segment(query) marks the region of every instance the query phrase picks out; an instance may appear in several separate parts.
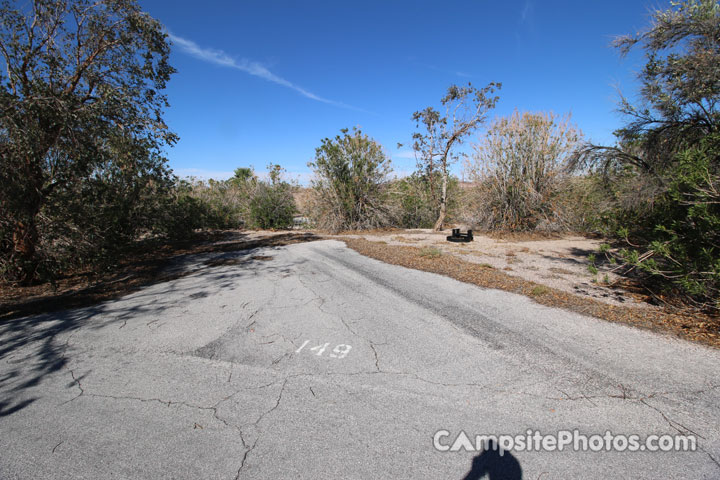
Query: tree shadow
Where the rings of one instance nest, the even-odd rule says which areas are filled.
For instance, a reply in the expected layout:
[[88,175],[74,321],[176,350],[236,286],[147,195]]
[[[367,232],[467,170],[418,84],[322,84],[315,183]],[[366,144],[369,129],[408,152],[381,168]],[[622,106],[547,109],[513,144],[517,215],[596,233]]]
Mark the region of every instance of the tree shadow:
[[[181,308],[186,304],[211,296],[220,291],[235,289],[239,278],[255,276],[259,270],[278,275],[297,266],[298,262],[277,265],[267,261],[270,257],[253,256],[258,247],[249,250],[227,251],[223,248],[218,252],[188,256],[199,260],[197,269],[155,277],[152,281],[121,293],[134,295],[118,301],[106,301],[77,309],[75,303],[69,302],[62,311],[0,320],[0,418],[13,414],[26,408],[39,399],[35,388],[47,377],[66,370],[68,377],[67,389],[78,389],[83,376],[77,376],[68,369],[68,363],[77,349],[69,340],[80,329],[98,330],[114,325],[123,329],[128,321],[138,317],[151,318],[170,308]],[[285,238],[261,244],[264,252],[271,251],[284,245]],[[238,262],[221,262],[219,266],[203,261],[208,258],[242,259]],[[168,281],[177,279],[189,274],[199,277],[198,281],[187,283]],[[79,303],[84,304],[94,299],[81,293]],[[153,284],[160,284],[156,287],[134,293]],[[114,295],[103,300],[116,300]]]
[[[38,294],[35,298],[20,297],[14,296],[0,299],[0,327],[5,321],[27,316],[95,305],[103,301],[114,299],[153,284],[164,282],[193,273],[194,270],[187,268],[187,264],[194,262],[204,254],[209,259],[226,254],[233,255],[238,252],[246,252],[263,248],[274,248],[299,243],[315,241],[322,238],[310,233],[283,233],[255,239],[246,239],[247,235],[239,232],[232,232],[231,239],[224,241],[212,241],[181,244],[175,248],[167,247],[138,253],[136,258],[134,252],[128,252],[125,259],[108,275],[99,274],[96,280],[84,286],[76,285],[61,293],[53,293],[48,283],[47,292]],[[89,274],[79,274],[75,280],[81,281]],[[218,266],[210,264],[205,266]]]
[[510,453],[506,451],[501,455],[495,443],[491,442],[484,451],[473,459],[471,470],[462,480],[478,480],[486,477],[490,480],[522,480],[522,469],[517,459]]

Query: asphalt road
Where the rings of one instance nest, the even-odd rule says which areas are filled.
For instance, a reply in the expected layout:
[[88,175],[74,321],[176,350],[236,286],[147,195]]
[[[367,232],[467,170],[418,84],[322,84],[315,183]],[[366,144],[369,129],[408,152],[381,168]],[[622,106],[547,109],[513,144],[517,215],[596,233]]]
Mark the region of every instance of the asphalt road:
[[[373,479],[393,478],[462,479],[720,478],[720,352],[675,339],[541,306],[524,297],[465,284],[447,278],[388,265],[361,256],[334,240],[224,255],[219,266],[205,266],[206,257],[192,257],[176,267],[195,271],[177,280],[150,286],[124,298],[88,308],[0,323],[0,479],[124,478]],[[468,435],[524,435],[529,430],[547,434],[578,429],[579,434],[696,435],[696,452],[514,451],[502,455],[462,450],[442,452],[432,446],[437,431],[441,445],[450,445],[462,430]]]

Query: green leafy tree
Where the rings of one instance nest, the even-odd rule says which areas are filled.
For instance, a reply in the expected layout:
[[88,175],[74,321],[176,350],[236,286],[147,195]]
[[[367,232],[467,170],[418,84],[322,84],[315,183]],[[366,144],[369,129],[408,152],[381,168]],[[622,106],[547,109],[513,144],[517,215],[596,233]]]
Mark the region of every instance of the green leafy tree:
[[[0,51],[5,69],[0,72],[0,206],[5,224],[3,243],[6,270],[15,279],[28,282],[37,276],[41,257],[38,247],[43,240],[39,223],[48,206],[61,209],[60,198],[73,198],[109,176],[127,184],[127,201],[138,201],[145,186],[153,188],[168,181],[170,177],[161,154],[163,146],[172,144],[177,140],[162,120],[163,109],[167,106],[166,98],[161,92],[174,71],[168,62],[170,46],[161,24],[142,11],[134,0],[35,0],[16,4],[6,1],[0,3]],[[113,202],[109,192],[103,199]]]
[[315,175],[312,185],[315,192],[315,204],[312,215],[318,227],[334,231],[375,228],[387,225],[389,221],[389,216],[385,202],[387,195],[386,187],[387,177],[391,169],[390,161],[379,144],[356,128],[350,134],[347,128],[341,130],[342,135],[338,135],[334,139],[326,138],[322,140],[322,145],[316,149],[315,161],[308,164],[313,170]]
[[[416,132],[413,136],[413,148],[417,154],[422,170],[430,177],[434,176],[436,171],[440,172],[442,180],[441,190],[439,194],[439,210],[434,229],[441,230],[447,214],[449,166],[458,159],[458,154],[453,149],[459,145],[485,121],[488,111],[495,107],[498,97],[493,94],[502,87],[500,83],[491,83],[480,90],[469,83],[467,87],[450,86],[441,101],[445,111],[444,116],[432,107],[414,113],[412,117],[418,129],[421,124],[425,132]],[[433,189],[432,196],[436,195]]]

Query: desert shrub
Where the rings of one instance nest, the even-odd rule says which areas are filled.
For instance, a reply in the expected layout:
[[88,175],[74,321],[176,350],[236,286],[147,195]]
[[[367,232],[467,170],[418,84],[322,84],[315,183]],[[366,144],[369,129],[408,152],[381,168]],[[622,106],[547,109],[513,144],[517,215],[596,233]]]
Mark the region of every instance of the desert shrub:
[[308,222],[313,205],[314,193],[313,188],[298,186],[294,189],[293,194],[294,199],[297,209],[297,214],[305,218],[305,222]]
[[293,216],[296,210],[291,190],[289,185],[275,185],[262,182],[258,186],[250,203],[250,221],[252,226],[264,229],[280,229],[292,227],[293,222]]
[[715,300],[715,308],[720,308],[720,133],[705,138],[699,145],[683,150],[678,156],[678,163],[667,193],[658,207],[659,216],[655,229],[659,237],[649,245],[663,261],[663,265],[651,266],[649,271],[672,279],[674,283],[693,296]]
[[552,113],[520,113],[516,111],[511,117],[495,119],[481,143],[475,146],[475,155],[466,164],[466,173],[477,183],[476,202],[479,208],[474,221],[483,229],[517,230],[559,229],[568,227],[556,202],[556,197],[567,160],[575,148],[581,134],[569,121],[569,116],[561,119]]
[[314,162],[309,163],[315,177],[312,182],[314,194],[310,208],[310,214],[315,224],[321,229],[333,231],[368,229],[390,225],[390,216],[387,206],[387,176],[390,171],[390,161],[379,144],[356,128],[351,134],[347,129],[340,130],[342,134],[332,139],[326,138],[322,140],[322,145],[317,148]]
[[160,213],[155,229],[157,235],[171,239],[178,239],[185,238],[195,230],[209,228],[208,225],[214,225],[218,222],[213,216],[209,204],[192,195],[192,188],[191,183],[185,180],[177,180],[172,196],[167,200],[164,207]]
[[197,211],[200,228],[237,228],[248,223],[250,214],[250,201],[258,184],[257,177],[251,169],[245,168],[237,168],[234,176],[227,180],[218,180],[210,179],[206,181],[192,178],[181,182],[179,195],[190,196],[203,206]]
[[250,198],[250,210],[249,219],[252,226],[264,229],[279,229],[293,227],[293,217],[297,209],[295,203],[293,195],[293,186],[282,179],[282,169],[277,165],[269,165],[269,181],[259,181]]
[[667,288],[674,289],[698,305],[718,310],[720,306],[720,134],[714,134],[705,138],[697,145],[685,149],[677,154],[677,161],[667,173],[668,181],[666,190],[661,194],[655,196],[652,208],[640,214],[634,209],[619,208],[607,222],[617,228],[616,233],[627,241],[627,246],[620,251],[619,257],[630,267],[654,279],[660,279]]
[[610,186],[601,175],[593,174],[586,174],[582,175],[565,175],[558,178],[553,197],[553,209],[558,223],[565,231],[608,234],[608,219],[615,215],[618,193],[613,191]]
[[269,180],[259,180],[252,168],[239,168],[235,170],[235,175],[227,180],[199,180],[192,178],[178,181],[175,190],[176,197],[168,207],[166,226],[167,232],[182,232],[191,229],[231,229],[245,226],[253,228],[286,228],[291,226],[296,208],[294,200],[295,186],[283,179],[283,170],[279,165],[269,164]]

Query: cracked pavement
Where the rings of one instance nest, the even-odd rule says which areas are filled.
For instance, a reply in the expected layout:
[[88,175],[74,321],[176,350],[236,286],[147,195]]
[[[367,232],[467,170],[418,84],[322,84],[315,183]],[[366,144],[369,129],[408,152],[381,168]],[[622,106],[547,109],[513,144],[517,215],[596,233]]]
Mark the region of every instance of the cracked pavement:
[[213,255],[249,261],[208,267],[206,254],[181,265],[194,273],[93,307],[7,321],[0,328],[0,478],[194,478],[245,479],[310,478],[466,478],[478,452],[436,452],[431,441],[438,429],[469,434],[522,434],[531,429],[547,433],[576,429],[585,434],[693,434],[699,442],[697,452],[511,452],[525,479],[606,478],[720,478],[720,352],[688,342],[535,304],[530,299],[501,291],[483,289],[440,276],[389,265],[363,257],[336,241],[325,241]]

